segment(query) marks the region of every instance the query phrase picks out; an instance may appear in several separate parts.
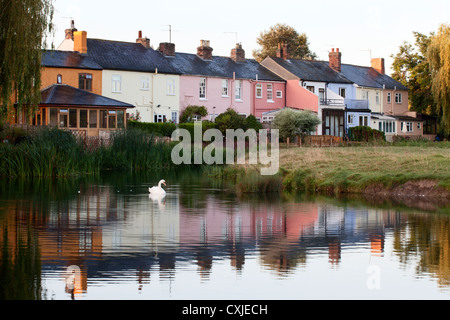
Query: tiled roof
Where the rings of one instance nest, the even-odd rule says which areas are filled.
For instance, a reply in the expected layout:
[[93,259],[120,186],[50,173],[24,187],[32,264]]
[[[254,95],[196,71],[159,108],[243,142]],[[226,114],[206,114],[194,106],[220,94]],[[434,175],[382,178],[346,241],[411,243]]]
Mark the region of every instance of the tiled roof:
[[87,39],[87,50],[88,54],[91,58],[105,69],[144,72],[150,72],[154,73],[157,70],[162,73],[171,74],[179,74],[179,72],[171,66],[162,54],[150,48],[146,48],[142,45],[138,43],[134,43],[96,39]]
[[83,55],[77,52],[67,51],[47,50],[43,50],[42,55],[42,66],[47,67],[72,68],[87,69],[100,70],[103,68],[93,60],[87,55]]
[[271,59],[288,71],[296,76],[302,80],[307,81],[329,82],[332,83],[345,83],[350,84],[353,82],[350,81],[339,73],[329,67],[328,62],[321,61],[301,60],[293,59],[289,60],[285,60],[281,58],[272,57]]
[[233,74],[238,79],[255,79],[271,81],[285,81],[273,73],[253,59],[247,59],[243,62],[237,62],[229,57],[213,56],[212,60],[204,60],[195,54],[181,53],[177,52],[174,57],[168,57],[167,61],[183,75],[203,76],[227,78],[233,78]]
[[64,84],[54,84],[41,91],[41,100],[40,104],[45,105],[74,106],[97,107],[126,108],[134,108],[133,105],[99,95]]
[[341,64],[341,73],[348,79],[358,85],[364,87],[369,87],[383,89],[384,84],[386,89],[395,89],[395,87],[399,90],[408,90],[408,88],[398,82],[387,75],[380,74],[374,69],[370,67],[358,66],[346,64]]

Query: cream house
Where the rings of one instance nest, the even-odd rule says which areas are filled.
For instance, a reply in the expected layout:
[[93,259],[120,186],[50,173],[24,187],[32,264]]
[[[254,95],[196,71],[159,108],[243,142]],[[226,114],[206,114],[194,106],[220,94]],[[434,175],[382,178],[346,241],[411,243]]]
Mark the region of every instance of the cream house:
[[[179,88],[180,84],[180,75],[169,63],[161,52],[151,49],[149,38],[143,38],[140,31],[136,42],[126,42],[87,38],[87,32],[73,31],[73,50],[87,55],[103,68],[102,75],[102,96],[123,101],[136,107],[127,111],[128,116],[138,118],[143,122],[178,122],[180,110]],[[66,38],[60,46],[60,50],[69,50],[71,42],[70,31],[75,29],[67,29]]]

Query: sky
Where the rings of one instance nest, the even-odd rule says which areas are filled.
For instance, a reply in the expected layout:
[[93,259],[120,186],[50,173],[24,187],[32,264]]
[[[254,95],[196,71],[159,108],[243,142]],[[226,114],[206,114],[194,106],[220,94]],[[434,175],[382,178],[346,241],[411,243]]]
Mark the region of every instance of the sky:
[[[56,28],[54,36],[50,39],[56,48],[64,40],[64,29],[69,28],[71,19],[75,20],[75,27],[80,31],[87,31],[89,38],[135,42],[139,30],[150,39],[152,47],[156,49],[160,42],[169,42],[170,38],[175,43],[177,52],[194,53],[202,40],[210,40],[214,55],[229,56],[231,50],[237,42],[242,43],[247,58],[253,58],[252,51],[259,48],[256,40],[260,33],[279,23],[284,23],[307,35],[311,50],[318,55],[318,60],[328,60],[328,54],[332,48],[339,48],[342,53],[342,62],[355,65],[370,66],[370,58],[385,58],[386,72],[391,74],[392,54],[396,54],[404,41],[414,42],[413,31],[424,33],[436,32],[441,24],[450,24],[450,0],[444,0],[339,0],[292,1],[288,0],[228,0],[224,1],[174,0],[144,0],[53,0],[55,11],[53,22]],[[168,32],[171,25],[172,33]]]

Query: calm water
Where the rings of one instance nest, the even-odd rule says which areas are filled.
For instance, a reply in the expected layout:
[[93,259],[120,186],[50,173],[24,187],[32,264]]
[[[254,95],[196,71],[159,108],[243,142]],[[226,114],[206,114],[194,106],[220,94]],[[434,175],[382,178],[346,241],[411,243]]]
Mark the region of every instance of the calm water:
[[[177,299],[271,299],[450,299],[450,220],[449,207],[440,208],[436,203],[411,201],[408,208],[395,202],[366,199],[343,200],[284,195],[261,199],[256,197],[239,198],[230,189],[195,173],[131,177],[126,175],[97,179],[63,181],[58,183],[0,183],[0,299],[54,299],[58,300],[123,299]],[[166,178],[168,195],[163,199],[151,199],[147,187],[156,185],[160,178]]]

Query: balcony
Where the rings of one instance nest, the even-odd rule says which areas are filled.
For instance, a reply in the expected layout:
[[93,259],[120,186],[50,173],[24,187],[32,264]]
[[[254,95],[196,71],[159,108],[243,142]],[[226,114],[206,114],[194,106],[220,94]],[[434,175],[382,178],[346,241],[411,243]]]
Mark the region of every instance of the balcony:
[[367,100],[346,99],[345,99],[345,104],[347,109],[352,110],[365,110],[370,111],[369,106],[369,101]]
[[345,105],[344,100],[345,99],[320,99],[320,105],[323,106],[331,107],[335,106],[338,107],[342,107]]

